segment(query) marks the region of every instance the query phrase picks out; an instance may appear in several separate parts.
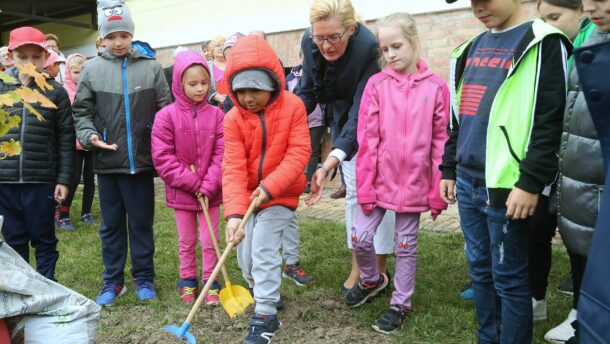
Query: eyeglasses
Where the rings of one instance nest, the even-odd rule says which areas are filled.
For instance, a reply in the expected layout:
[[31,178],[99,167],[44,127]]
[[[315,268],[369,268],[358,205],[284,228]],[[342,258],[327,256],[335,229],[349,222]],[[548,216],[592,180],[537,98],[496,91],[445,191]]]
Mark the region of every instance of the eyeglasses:
[[331,44],[334,44],[339,43],[347,31],[347,30],[340,34],[335,34],[328,36],[310,36],[310,37],[314,43],[319,45],[323,45],[325,41],[327,41]]

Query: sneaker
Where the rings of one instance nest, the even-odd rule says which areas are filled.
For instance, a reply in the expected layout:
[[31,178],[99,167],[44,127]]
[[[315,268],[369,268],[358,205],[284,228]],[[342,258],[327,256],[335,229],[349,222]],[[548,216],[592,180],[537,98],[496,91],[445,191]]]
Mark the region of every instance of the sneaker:
[[117,298],[125,294],[127,288],[121,283],[117,283],[106,281],[104,281],[103,287],[96,301],[97,304],[101,306],[109,306],[116,301]]
[[155,292],[152,280],[141,279],[137,279],[135,283],[136,286],[137,296],[140,301],[148,301],[152,300],[156,298],[156,292]]
[[404,311],[399,308],[395,306],[391,306],[383,315],[374,322],[372,326],[374,330],[380,333],[387,334],[393,334],[399,331],[402,324],[406,318],[408,314],[408,310]]
[[[274,304],[277,311],[280,311],[284,309],[285,308],[285,304],[282,302],[281,298],[279,298],[281,299]],[[253,288],[248,288],[248,290],[252,297],[254,297]]]
[[61,218],[56,221],[56,227],[61,230],[68,231],[72,231],[76,230],[75,226],[72,224],[70,218]]
[[271,340],[281,325],[279,319],[274,315],[266,315],[255,313],[250,320],[249,325],[249,331],[245,341],[244,340],[243,344],[267,344],[271,342]]
[[462,290],[460,290],[459,295],[461,299],[469,301],[473,301],[474,299],[474,294],[471,283],[462,288]]
[[360,306],[365,303],[370,299],[378,294],[384,289],[388,286],[388,279],[386,275],[382,273],[379,278],[376,284],[369,287],[364,286],[360,283],[358,283],[349,291],[345,297],[345,302],[347,306],[352,307],[356,307]]
[[571,324],[577,317],[577,311],[574,309],[572,309],[569,314],[566,320],[556,327],[550,330],[545,334],[544,339],[550,343],[563,344],[575,335],[575,329]]
[[556,289],[559,293],[567,295],[573,296],[573,277],[571,273],[570,273],[567,279],[563,282],[558,285]]
[[195,302],[198,292],[198,284],[196,279],[181,279],[178,284],[179,292],[179,296],[182,301],[188,304],[191,304]]
[[220,300],[219,295],[221,287],[219,283],[218,282],[214,282],[211,287],[210,289],[204,297],[206,304],[211,306],[216,305],[220,304]]
[[291,265],[286,264],[282,276],[285,278],[291,279],[297,286],[304,286],[309,284],[313,282],[313,277],[305,272],[303,268],[300,264],[300,262],[295,263],[297,264]]
[[88,225],[95,225],[99,224],[95,221],[92,215],[93,214],[88,213],[86,214],[85,214],[80,217],[80,221],[85,223]]
[[537,321],[546,320],[547,318],[547,312],[546,301],[545,299],[541,300],[536,300],[536,299],[532,297],[533,313],[533,321]]

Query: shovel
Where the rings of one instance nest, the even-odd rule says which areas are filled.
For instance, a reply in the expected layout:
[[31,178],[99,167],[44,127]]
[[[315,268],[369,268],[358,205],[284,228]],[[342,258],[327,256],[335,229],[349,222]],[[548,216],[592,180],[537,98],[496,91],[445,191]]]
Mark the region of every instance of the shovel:
[[[245,311],[249,305],[254,303],[254,299],[247,289],[239,285],[232,285],[224,263],[221,269],[225,283],[225,287],[220,292],[219,296],[221,304],[229,316],[233,318]],[[215,235],[212,226],[209,214],[208,209],[202,197],[199,197],[199,201],[203,210],[204,215],[212,240],[214,248],[219,259],[221,256],[221,252]]]
[[[173,325],[169,325],[164,327],[165,330],[180,339],[185,339],[190,344],[196,344],[196,340],[193,334],[188,331],[192,320],[203,302],[205,296],[210,289],[214,281],[215,280],[234,246],[234,242],[230,242],[225,249],[217,264],[192,308],[187,317],[180,327]],[[238,229],[243,229],[248,219],[253,212],[259,197],[255,197],[252,201],[246,213],[239,224]]]

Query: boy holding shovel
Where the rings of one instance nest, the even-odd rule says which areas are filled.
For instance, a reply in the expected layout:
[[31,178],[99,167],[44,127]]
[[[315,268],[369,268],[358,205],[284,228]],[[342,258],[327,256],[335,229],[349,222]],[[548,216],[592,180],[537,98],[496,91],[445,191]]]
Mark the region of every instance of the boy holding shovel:
[[[223,198],[227,222],[226,235],[227,242],[242,243],[238,247],[238,262],[244,277],[253,290],[256,303],[255,312],[250,321],[249,332],[244,344],[269,343],[280,325],[275,304],[280,298],[281,268],[282,258],[279,251],[283,232],[294,218],[300,195],[307,182],[303,173],[311,153],[307,116],[303,103],[295,96],[286,91],[284,74],[278,58],[268,43],[259,37],[249,36],[239,40],[231,51],[226,73],[230,90],[229,95],[236,106],[226,114],[224,125],[225,149],[222,167]],[[254,197],[258,197],[256,213],[247,222],[244,230],[238,230],[238,225]]]

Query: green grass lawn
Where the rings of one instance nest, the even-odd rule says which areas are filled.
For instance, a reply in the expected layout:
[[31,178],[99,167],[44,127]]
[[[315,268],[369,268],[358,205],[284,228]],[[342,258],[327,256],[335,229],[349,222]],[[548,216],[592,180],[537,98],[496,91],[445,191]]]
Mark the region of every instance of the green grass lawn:
[[[281,294],[288,307],[280,316],[285,325],[273,342],[284,343],[360,343],[474,343],[476,324],[473,303],[458,299],[457,292],[468,281],[463,250],[463,238],[459,235],[420,233],[417,282],[413,301],[413,312],[405,323],[399,335],[389,337],[374,333],[370,325],[388,306],[388,296],[382,297],[359,309],[351,310],[341,305],[340,285],[349,270],[349,253],[345,246],[345,231],[343,225],[337,223],[301,220],[302,263],[316,280],[314,285],[300,289],[284,279]],[[179,301],[175,286],[178,278],[177,239],[173,211],[157,202],[155,221],[156,265],[156,287],[160,298],[149,304],[141,304],[136,299],[128,265],[126,269],[126,282],[129,292],[110,308],[103,310],[98,333],[98,343],[165,343],[172,340],[162,334],[161,328],[168,324],[181,324],[190,308]],[[80,196],[76,196],[72,217],[78,228],[76,232],[58,232],[60,257],[56,275],[60,282],[94,300],[101,286],[102,263],[98,228],[86,226],[77,221],[80,208]],[[564,247],[555,246],[548,298],[549,319],[535,324],[534,343],[543,343],[544,333],[564,320],[570,308],[571,298],[554,292],[555,287],[568,273],[568,262]],[[193,325],[193,330],[197,337],[208,342],[235,342],[244,337],[247,326],[247,313],[235,321],[228,319],[221,308],[203,310]],[[233,255],[228,266],[235,284],[244,284]],[[96,219],[101,219],[97,199],[94,206]]]

